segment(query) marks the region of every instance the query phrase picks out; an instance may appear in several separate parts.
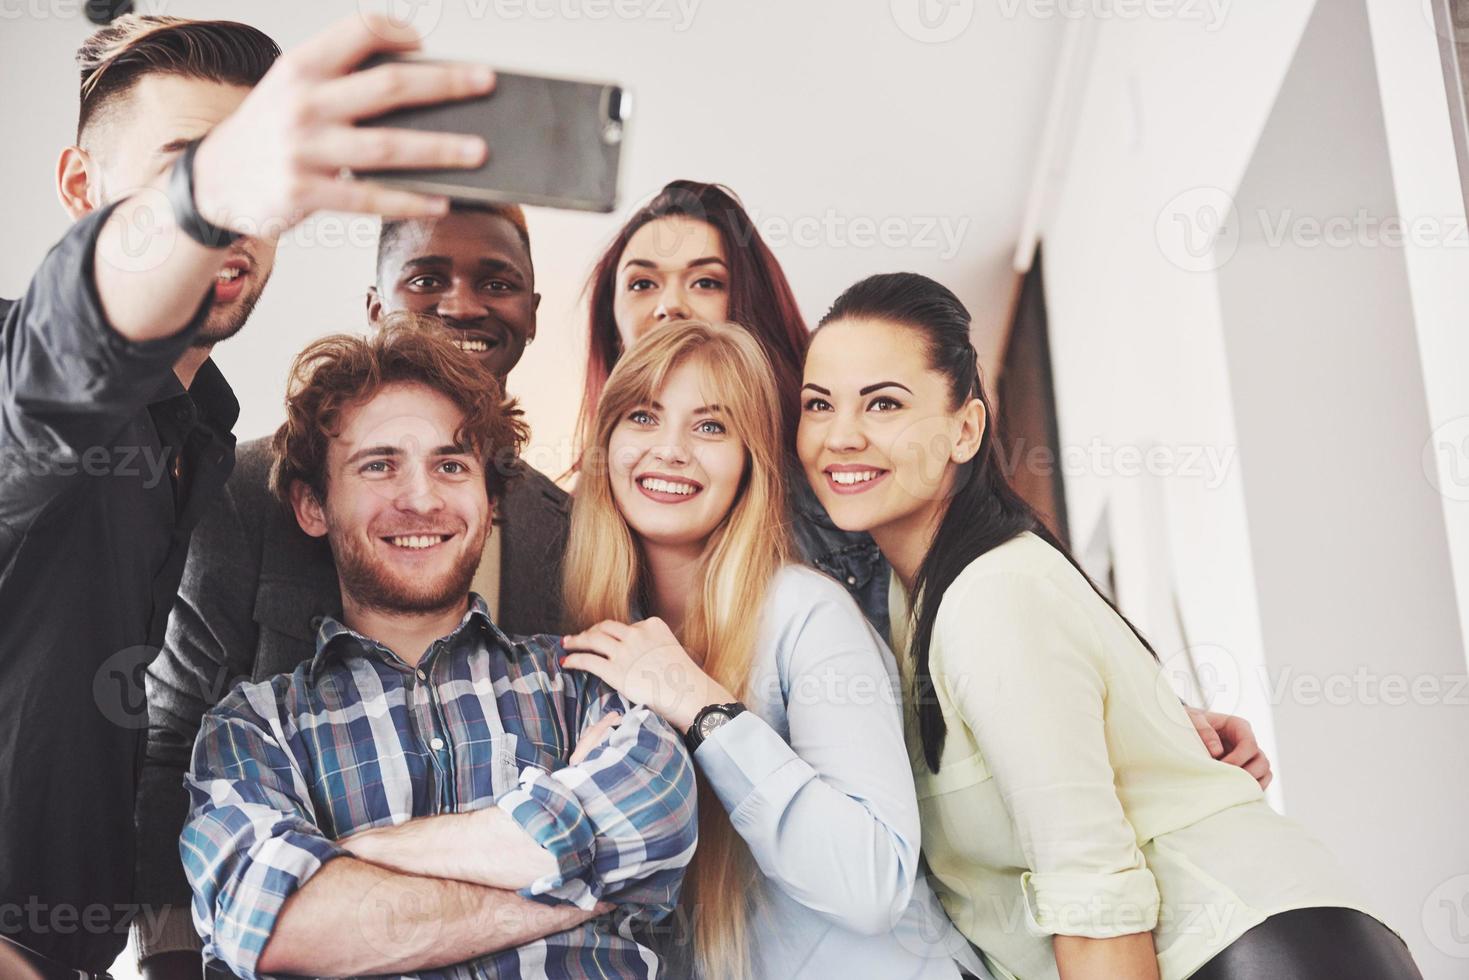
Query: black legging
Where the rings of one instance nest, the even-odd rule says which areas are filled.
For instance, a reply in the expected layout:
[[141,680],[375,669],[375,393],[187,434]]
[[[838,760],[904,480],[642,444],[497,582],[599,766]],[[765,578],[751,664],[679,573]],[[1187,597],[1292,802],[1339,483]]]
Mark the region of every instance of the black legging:
[[1421,980],[1421,975],[1403,941],[1378,920],[1353,909],[1321,907],[1293,910],[1273,915],[1238,938],[1191,976],[1191,980],[1408,980]]

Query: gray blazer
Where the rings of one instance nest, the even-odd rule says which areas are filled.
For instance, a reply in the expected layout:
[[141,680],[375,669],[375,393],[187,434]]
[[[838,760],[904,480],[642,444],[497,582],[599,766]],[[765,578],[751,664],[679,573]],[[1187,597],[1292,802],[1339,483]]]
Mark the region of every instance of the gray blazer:
[[[182,870],[178,841],[189,809],[183,779],[202,717],[238,680],[256,681],[291,670],[313,655],[316,627],[324,615],[340,616],[341,602],[335,567],[326,541],[307,536],[268,490],[270,455],[267,439],[240,445],[235,469],[223,493],[195,529],[177,600],[169,620],[163,647],[146,678],[149,726],[136,810],[138,837],[137,902],[146,905],[189,906],[192,896]],[[570,505],[567,494],[537,470],[523,464],[499,505],[494,533],[501,535],[501,589],[498,624],[511,635],[562,632],[560,565],[568,537]]]

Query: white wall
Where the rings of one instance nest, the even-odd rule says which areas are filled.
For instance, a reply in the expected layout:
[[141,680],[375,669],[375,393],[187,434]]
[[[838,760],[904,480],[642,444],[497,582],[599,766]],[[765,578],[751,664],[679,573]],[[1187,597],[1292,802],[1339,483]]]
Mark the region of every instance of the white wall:
[[[1371,38],[1362,0],[1328,0],[1302,42],[1313,3],[1232,5],[1218,30],[1174,16],[1099,25],[1087,93],[1059,197],[1043,235],[1063,443],[1204,449],[1232,459],[1224,479],[1182,471],[1128,478],[1094,468],[1067,476],[1075,536],[1086,541],[1089,521],[1109,519],[1123,605],[1168,636],[1165,580],[1175,573],[1181,625],[1217,705],[1246,714],[1263,731],[1279,772],[1275,801],[1325,839],[1357,875],[1367,900],[1408,939],[1427,977],[1461,977],[1468,949],[1447,926],[1469,866],[1461,819],[1469,803],[1462,752],[1469,739],[1469,712],[1444,700],[1465,665],[1451,550],[1453,517],[1419,461],[1434,427],[1463,414],[1463,358],[1451,360],[1462,337],[1464,271],[1444,250],[1385,247],[1355,231],[1341,247],[1312,247],[1305,218],[1463,213],[1447,188],[1457,191],[1432,31],[1413,3],[1374,4]],[[1390,677],[1438,685],[1439,695],[1401,701]],[[1333,683],[1347,696],[1311,692],[1314,682]],[[1282,220],[1297,237],[1274,242]],[[1429,190],[1404,188],[1423,177]]]

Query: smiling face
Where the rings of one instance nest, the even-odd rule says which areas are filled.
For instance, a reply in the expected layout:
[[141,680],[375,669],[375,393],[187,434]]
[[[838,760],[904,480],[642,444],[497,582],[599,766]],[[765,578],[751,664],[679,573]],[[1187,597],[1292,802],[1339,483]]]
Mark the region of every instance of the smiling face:
[[376,324],[383,315],[402,310],[438,316],[453,330],[457,345],[478,357],[501,381],[519,361],[528,342],[535,336],[539,295],[534,292],[534,276],[529,252],[514,225],[500,214],[466,209],[453,211],[437,220],[405,221],[397,226],[380,262],[378,286],[368,294],[368,318]]
[[[81,192],[71,197],[68,205],[73,217],[129,195],[165,174],[187,143],[203,136],[238,107],[250,91],[249,87],[175,75],[153,74],[140,77],[130,90],[102,111],[98,119],[88,124],[82,140],[88,161],[84,179],[80,170],[63,166],[60,176],[64,198],[68,190]],[[271,275],[276,252],[276,242],[247,236],[233,244],[214,284],[212,309],[196,337],[196,345],[208,345],[231,337],[243,327]],[[148,227],[139,227],[139,234],[148,234]],[[73,206],[85,198],[85,207]]]
[[625,413],[612,431],[608,447],[608,468],[613,500],[629,527],[646,544],[698,552],[729,512],[736,499],[748,463],[745,445],[731,432],[716,391],[711,390],[703,368],[691,358],[671,370],[661,391],[646,405],[637,405]]
[[977,401],[954,407],[947,377],[930,367],[920,333],[908,327],[883,321],[845,320],[828,323],[815,333],[805,365],[797,449],[807,478],[833,521],[845,530],[870,532],[880,540],[886,531],[932,528],[940,517],[953,489],[956,464],[973,457],[983,431],[983,414]]
[[331,440],[327,452],[325,502],[318,502],[310,490],[297,483],[292,496],[298,520],[308,534],[330,540],[345,601],[389,613],[433,613],[464,603],[482,553],[491,514],[482,462],[471,449],[454,444],[464,415],[445,395],[417,383],[392,383],[360,405],[343,410],[340,430]]
[[675,320],[696,319],[718,323],[728,318],[729,275],[726,252],[718,230],[706,222],[683,216],[668,216],[646,223],[632,236],[618,261],[612,311],[624,349],[654,327]]

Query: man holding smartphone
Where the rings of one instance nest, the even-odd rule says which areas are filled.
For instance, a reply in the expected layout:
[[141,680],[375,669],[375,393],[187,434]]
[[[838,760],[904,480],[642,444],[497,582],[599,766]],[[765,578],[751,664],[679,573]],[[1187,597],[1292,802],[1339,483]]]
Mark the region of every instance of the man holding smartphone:
[[339,178],[344,169],[478,166],[487,150],[480,138],[356,127],[354,123],[401,106],[482,95],[494,85],[486,68],[395,65],[353,73],[369,54],[416,49],[416,35],[384,18],[352,17],[281,58],[271,40],[246,25],[138,16],[120,20],[83,45],[79,137],[58,162],[58,194],[76,224],[46,257],[21,299],[0,306],[0,756],[0,941],[44,975],[103,975],[125,944],[127,921],[133,917],[133,807],[142,731],[135,679],[162,641],[193,527],[232,469],[237,401],[209,357],[212,345],[241,329],[270,272],[277,236],[322,207],[411,218],[443,213],[446,201]]

